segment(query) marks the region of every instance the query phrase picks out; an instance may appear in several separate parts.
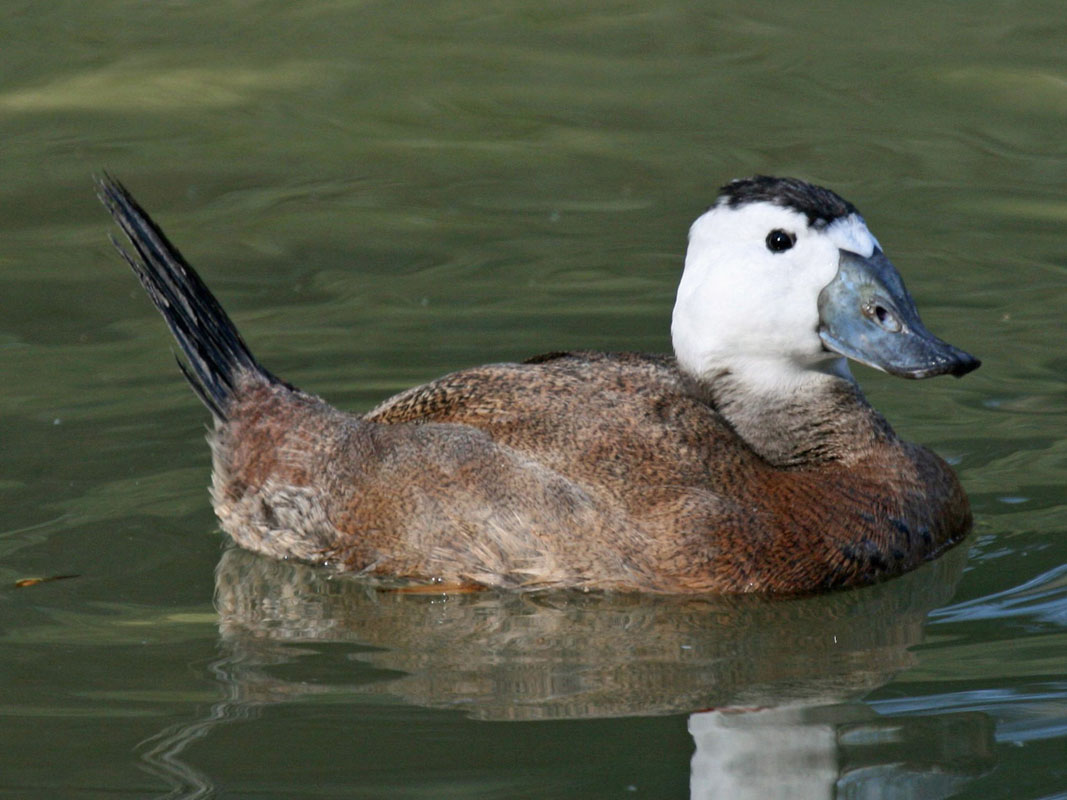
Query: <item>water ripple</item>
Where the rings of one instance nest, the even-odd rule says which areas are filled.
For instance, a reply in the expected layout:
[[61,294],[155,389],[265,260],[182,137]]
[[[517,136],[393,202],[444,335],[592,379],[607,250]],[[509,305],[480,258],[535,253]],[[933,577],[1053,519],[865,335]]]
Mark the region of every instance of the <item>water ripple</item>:
[[1005,590],[944,607],[931,613],[929,619],[933,624],[1024,617],[1050,623],[1067,626],[1067,565],[1058,565],[1023,583]]
[[998,741],[1016,743],[1067,738],[1067,682],[1054,682],[1045,684],[1035,684],[1025,689],[984,689],[872,701],[869,705],[881,714],[933,714],[937,713],[975,711],[986,713],[997,720],[995,737]]

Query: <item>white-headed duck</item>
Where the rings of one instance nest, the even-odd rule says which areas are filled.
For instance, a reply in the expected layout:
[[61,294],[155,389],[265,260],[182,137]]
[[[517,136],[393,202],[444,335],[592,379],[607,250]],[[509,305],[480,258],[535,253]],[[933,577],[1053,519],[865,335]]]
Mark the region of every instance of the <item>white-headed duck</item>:
[[847,357],[903,378],[966,374],[980,361],[928,333],[903,282],[856,208],[831,191],[795,179],[758,176],[724,185],[714,205],[693,223],[671,326],[675,356],[630,353],[562,352],[463,370],[395,396],[362,416],[343,412],[264,370],[204,283],[127,191],[109,176],[99,182],[101,198],[137,252],[124,254],[186,355],[185,377],[212,414],[213,504],[223,529],[242,547],[271,556],[330,565],[352,573],[430,585],[694,592],[807,592],[865,584],[915,568],[960,540],[972,525],[968,501],[951,468],[931,450],[900,440],[883,417],[868,404],[845,364]]

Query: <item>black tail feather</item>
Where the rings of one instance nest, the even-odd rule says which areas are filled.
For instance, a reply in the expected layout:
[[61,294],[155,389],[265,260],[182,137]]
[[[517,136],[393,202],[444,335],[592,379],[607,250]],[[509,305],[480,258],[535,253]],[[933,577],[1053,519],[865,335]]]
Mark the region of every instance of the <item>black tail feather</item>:
[[129,193],[119,182],[105,174],[97,179],[98,195],[134,248],[138,257],[131,256],[113,236],[111,240],[139,279],[155,306],[162,314],[188,361],[188,366],[179,361],[179,366],[195,392],[218,420],[225,420],[240,374],[250,372],[270,382],[279,382],[258,364],[233,323],[198,275]]

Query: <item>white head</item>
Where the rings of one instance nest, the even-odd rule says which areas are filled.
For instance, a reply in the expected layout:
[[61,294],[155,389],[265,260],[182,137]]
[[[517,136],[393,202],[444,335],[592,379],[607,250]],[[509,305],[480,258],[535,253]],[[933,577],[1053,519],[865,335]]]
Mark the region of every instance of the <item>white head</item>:
[[815,376],[829,374],[849,375],[843,356],[827,350],[820,336],[819,295],[838,273],[841,251],[849,251],[867,259],[881,248],[856,209],[833,192],[793,179],[757,177],[725,185],[716,203],[691,226],[684,272],[679,286],[672,322],[673,345],[680,365],[689,374],[709,380],[725,369],[757,389],[783,393]]

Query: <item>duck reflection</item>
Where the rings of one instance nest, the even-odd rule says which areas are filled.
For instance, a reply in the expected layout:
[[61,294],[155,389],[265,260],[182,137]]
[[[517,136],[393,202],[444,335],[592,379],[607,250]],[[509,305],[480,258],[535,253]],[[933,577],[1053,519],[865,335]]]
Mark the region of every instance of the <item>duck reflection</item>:
[[313,642],[353,642],[369,647],[360,659],[389,673],[392,679],[371,688],[421,706],[462,709],[475,718],[520,720],[660,714],[726,706],[763,706],[853,696],[871,690],[914,662],[908,648],[919,641],[925,614],[951,597],[958,559],[940,560],[914,580],[909,578],[858,591],[785,601],[756,596],[722,597],[531,593],[407,594],[298,564],[267,560],[233,548],[225,553],[216,572],[216,596],[221,638],[243,664],[242,690],[252,697],[277,698],[307,689],[250,673],[253,664],[268,665],[295,658],[294,645]]
[[[691,765],[692,798],[945,797],[992,765],[992,723],[985,715],[969,713],[885,718],[857,700],[913,664],[926,614],[950,599],[967,553],[963,547],[914,574],[869,589],[784,601],[758,597],[681,597],[513,593],[407,594],[306,566],[263,558],[235,548],[226,552],[217,567],[216,602],[224,657],[216,667],[228,697],[204,720],[155,738],[151,748],[152,771],[189,787],[196,783],[179,755],[186,744],[223,720],[246,717],[258,708],[319,692],[389,695],[420,706],[455,709],[485,720],[541,720],[687,713],[695,747]],[[360,677],[342,686],[284,680],[273,667],[298,662],[308,645],[345,642],[369,668],[351,671]],[[200,776],[199,788],[184,796],[207,796],[208,777]]]
[[961,786],[993,766],[993,720],[978,712],[940,714],[927,717],[882,717],[860,702],[823,705],[809,704],[749,710],[742,713],[720,710],[691,714],[688,727],[696,746],[691,765],[691,797],[695,800],[718,798],[850,798],[911,799],[931,800],[956,794]]

